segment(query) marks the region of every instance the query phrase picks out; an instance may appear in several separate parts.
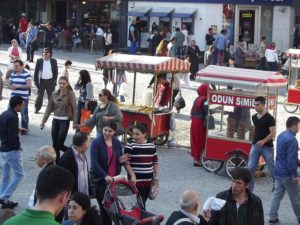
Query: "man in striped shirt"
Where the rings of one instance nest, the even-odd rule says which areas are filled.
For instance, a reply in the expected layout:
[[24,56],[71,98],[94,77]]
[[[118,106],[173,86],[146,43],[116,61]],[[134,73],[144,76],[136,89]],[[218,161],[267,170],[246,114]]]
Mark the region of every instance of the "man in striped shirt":
[[11,75],[9,79],[9,83],[8,87],[12,90],[11,94],[11,98],[13,96],[21,96],[24,100],[24,104],[25,104],[21,112],[21,124],[24,129],[21,133],[21,134],[26,135],[28,132],[29,117],[28,116],[28,105],[29,89],[31,88],[32,84],[31,77],[30,73],[26,70],[24,68],[24,63],[20,60],[16,60],[14,63],[14,68],[15,70]]

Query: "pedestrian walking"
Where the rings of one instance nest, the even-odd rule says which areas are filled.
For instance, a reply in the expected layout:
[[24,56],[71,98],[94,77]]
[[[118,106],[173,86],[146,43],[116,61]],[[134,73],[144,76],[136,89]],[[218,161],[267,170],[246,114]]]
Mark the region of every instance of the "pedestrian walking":
[[104,51],[104,56],[108,55],[108,53],[112,48],[112,41],[113,37],[111,32],[111,28],[109,26],[107,30],[107,31],[104,35],[105,44]]
[[104,124],[105,124],[110,121],[114,121],[117,125],[116,135],[119,135],[123,133],[123,129],[122,125],[123,117],[121,112],[119,108],[116,104],[116,98],[112,95],[110,91],[106,89],[102,89],[101,93],[99,95],[100,104],[97,106],[91,118],[83,123],[83,124],[76,126],[76,128],[82,128],[83,126],[87,126],[91,128],[92,129],[96,126],[97,133],[98,137],[103,132]]
[[180,209],[181,210],[172,212],[166,223],[166,225],[196,225],[194,224],[201,225],[208,225],[208,221],[210,217],[207,217],[203,215],[199,214],[200,206],[200,197],[199,193],[193,190],[187,190],[182,193],[180,197]]
[[58,68],[56,59],[51,58],[52,54],[52,50],[48,48],[44,48],[43,51],[43,58],[38,59],[36,63],[34,74],[34,81],[35,85],[37,88],[37,97],[35,103],[35,113],[39,113],[40,110],[43,104],[43,98],[45,90],[46,90],[48,98],[48,102],[49,102],[56,85],[58,73]]
[[46,111],[44,115],[41,123],[40,128],[43,129],[52,111],[54,115],[52,123],[51,132],[53,146],[56,152],[57,157],[56,158],[56,162],[58,162],[60,158],[60,150],[64,152],[70,149],[64,145],[68,132],[70,124],[70,121],[73,121],[73,127],[77,126],[77,113],[76,100],[74,92],[72,91],[67,77],[61,76],[58,81],[59,85],[59,89],[53,92],[49,102],[48,103]]
[[89,177],[88,172],[89,174],[89,169],[87,160],[86,153],[89,147],[90,139],[89,134],[81,132],[76,132],[73,137],[72,145],[62,156],[58,161],[58,165],[66,169],[71,172],[71,173],[75,179],[74,185],[72,189],[72,193],[78,192],[83,193],[89,196],[91,195],[90,190]]
[[270,46],[268,46],[265,52],[265,55],[268,66],[268,70],[271,71],[277,71],[277,64],[279,61],[276,48],[276,43],[274,42],[272,42]]
[[79,73],[79,77],[77,82],[75,86],[77,88],[79,88],[79,92],[80,92],[77,105],[77,124],[80,124],[81,114],[81,110],[84,109],[88,110],[88,105],[91,100],[92,102],[94,98],[93,91],[93,86],[89,72],[86,70],[80,70]]
[[265,70],[266,60],[265,54],[266,48],[266,41],[267,37],[265,36],[264,35],[261,39],[261,41],[259,45],[259,55],[260,57],[259,64],[256,69],[259,70]]
[[242,42],[238,42],[238,43],[235,49],[234,53],[234,57],[235,61],[234,66],[236,68],[243,68],[243,67],[245,63],[246,55],[243,49],[244,47],[244,43]]
[[173,37],[174,37],[176,41],[175,40],[176,52],[176,57],[180,59],[184,59],[186,51],[186,50],[183,45],[186,39],[185,35],[184,34],[180,29],[178,26],[175,30],[175,33]]
[[[25,130],[24,128],[19,128],[18,112],[21,112],[24,105],[24,99],[20,96],[12,96],[9,102],[9,109],[3,112],[0,116],[0,140],[1,138],[0,154],[2,161],[2,178],[0,192],[0,203],[2,206],[2,208],[15,208],[18,204],[18,202],[14,202],[9,199],[18,186],[24,176],[23,162],[21,156],[21,145],[19,137],[19,132]],[[11,180],[10,175],[11,170],[13,171],[14,175]]]
[[213,30],[214,29],[210,28],[209,27],[208,32],[205,37],[206,41],[207,48],[208,50],[209,46],[212,46],[215,40],[214,36],[213,35]]
[[136,124],[133,128],[133,142],[126,144],[124,151],[124,154],[130,155],[130,159],[126,163],[125,167],[126,171],[129,171],[129,175],[132,182],[134,182],[139,192],[143,202],[144,207],[146,207],[146,202],[149,196],[151,188],[154,184],[158,186],[159,182],[158,175],[159,171],[159,167],[158,158],[155,145],[151,142],[148,142],[146,137],[147,135],[147,129],[145,125],[141,124]]
[[[215,42],[214,60],[214,64],[217,64],[219,61],[219,65],[220,64],[224,63],[224,56],[226,48],[228,38],[227,37],[227,31],[223,29],[219,35],[217,35]],[[221,59],[219,60],[218,61],[218,56]]]
[[28,23],[26,18],[26,14],[22,12],[21,17],[19,21],[18,34],[19,41],[21,48],[25,48],[26,42],[26,37],[27,25]]
[[254,106],[257,113],[252,116],[252,120],[255,130],[251,149],[249,155],[247,167],[248,167],[251,173],[252,177],[251,181],[249,184],[249,190],[252,192],[254,188],[255,172],[260,158],[262,155],[265,161],[266,161],[268,169],[273,177],[274,171],[274,155],[273,140],[275,136],[276,132],[276,127],[274,118],[270,113],[266,111],[266,101],[264,97],[260,96],[255,98]]
[[3,73],[0,69],[0,102],[2,100],[3,96],[2,97],[3,89],[3,77],[2,79],[3,75]]
[[186,54],[187,58],[188,57],[190,64],[190,80],[195,80],[196,73],[197,73],[199,69],[200,57],[200,53],[201,55],[200,49],[198,45],[196,45],[196,43],[195,39],[192,39],[191,41],[191,45],[187,47]]
[[47,23],[45,29],[45,37],[44,46],[42,47],[46,47],[48,48],[52,51],[53,49],[56,36],[55,37],[55,32],[52,26],[54,25],[51,23]]
[[212,44],[211,47],[210,45],[208,49],[204,54],[204,66],[206,67],[210,65],[214,65],[213,55],[215,50],[215,48]]
[[272,196],[270,209],[269,216],[269,223],[272,224],[279,222],[278,213],[280,203],[283,198],[286,191],[287,191],[294,213],[297,218],[299,224],[300,222],[300,181],[299,174],[297,170],[300,165],[300,161],[298,158],[298,148],[299,150],[298,142],[296,136],[300,129],[300,118],[293,116],[287,119],[286,124],[286,130],[281,133],[277,138],[276,151],[276,161],[274,170],[275,184],[275,188]]
[[62,73],[62,75],[67,77],[68,79],[69,77],[69,69],[70,69],[72,65],[72,61],[70,60],[66,60],[64,66],[65,64],[65,67]]
[[37,38],[38,33],[38,29],[37,24],[33,24],[32,22],[29,22],[29,24],[28,28],[26,32],[27,37],[26,41],[26,45],[27,61],[32,62],[33,62],[34,58],[34,51],[36,51],[38,47]]
[[121,171],[122,163],[129,160],[129,155],[125,153],[122,157],[122,147],[120,142],[114,135],[116,131],[117,127],[115,121],[107,121],[104,125],[101,134],[96,137],[92,142],[90,147],[91,161],[91,183],[94,195],[95,195],[99,205],[102,219],[102,223],[106,225],[111,225],[112,223],[104,208],[102,203],[104,195],[106,188],[106,182],[110,183],[113,181],[113,177],[119,175]]
[[21,133],[23,135],[24,135],[28,134],[29,130],[29,120],[28,111],[29,95],[29,91],[32,85],[32,80],[31,76],[28,71],[24,69],[24,66],[23,61],[19,60],[14,61],[14,66],[15,70],[11,75],[9,79],[8,87],[12,90],[11,94],[12,98],[14,96],[19,96],[23,98],[24,100],[24,106],[22,107],[21,114],[21,125],[23,129]]
[[12,39],[11,41],[11,45],[8,49],[9,62],[7,67],[6,78],[9,78],[11,74],[14,70],[14,62],[17,60],[22,60],[22,50],[18,45],[18,43],[16,39]]
[[135,54],[137,53],[137,49],[138,39],[139,38],[138,35],[139,35],[138,32],[136,25],[136,20],[134,19],[129,27],[129,38],[128,38],[130,42],[129,54]]
[[197,90],[198,96],[195,100],[191,111],[191,116],[192,122],[191,120],[190,136],[191,154],[194,160],[194,166],[198,167],[202,166],[200,158],[201,154],[201,153],[205,148],[206,135],[206,131],[205,122],[208,111],[208,103],[207,98],[209,87],[207,84],[202,84]]
[[76,224],[85,225],[102,225],[101,218],[98,212],[95,208],[91,206],[91,204],[89,196],[83,193],[73,193],[68,204],[68,214],[69,220],[64,221],[61,225],[78,225]]
[[234,225],[247,224],[264,225],[264,216],[262,202],[260,198],[256,195],[252,193],[248,190],[248,185],[251,179],[251,175],[250,171],[246,168],[237,167],[231,171],[232,181],[230,189],[217,194],[216,197],[227,201],[220,211],[211,211],[211,218],[209,222],[210,225]]
[[18,215],[7,220],[3,225],[32,225],[36,224],[61,225],[55,221],[54,216],[58,214],[63,209],[65,205],[68,201],[70,196],[70,192],[74,183],[74,179],[70,172],[58,166],[49,166],[41,171],[38,177],[36,185],[36,193],[37,201],[33,209],[28,208]]

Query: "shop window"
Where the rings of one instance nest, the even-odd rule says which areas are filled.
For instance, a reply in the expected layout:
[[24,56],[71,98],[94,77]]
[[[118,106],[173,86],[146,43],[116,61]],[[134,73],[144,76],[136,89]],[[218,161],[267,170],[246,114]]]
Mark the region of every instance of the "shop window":
[[272,33],[273,15],[273,7],[271,6],[263,6],[261,9],[261,28],[260,32],[261,36],[260,38],[264,36],[268,37],[267,38],[267,43],[271,43],[272,41]]
[[182,24],[185,24],[186,26],[187,32],[188,30],[188,35],[194,35],[194,17],[192,18],[182,18]]
[[169,17],[160,17],[159,22],[159,26],[165,28],[163,29],[167,29],[169,32],[171,29],[171,18]]
[[140,17],[140,25],[139,25],[142,33],[143,32],[147,32],[148,34],[149,28],[149,21],[148,17]]

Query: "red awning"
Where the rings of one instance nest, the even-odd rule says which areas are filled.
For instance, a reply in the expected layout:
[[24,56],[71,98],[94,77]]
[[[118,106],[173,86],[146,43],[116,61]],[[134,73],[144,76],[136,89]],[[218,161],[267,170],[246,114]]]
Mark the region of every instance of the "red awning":
[[143,73],[147,73],[170,72],[188,72],[190,66],[189,62],[175,58],[169,57],[146,56],[142,55],[132,55],[115,53],[115,54],[110,55],[100,58],[96,60],[96,68],[111,68],[122,69],[130,71],[137,71]]

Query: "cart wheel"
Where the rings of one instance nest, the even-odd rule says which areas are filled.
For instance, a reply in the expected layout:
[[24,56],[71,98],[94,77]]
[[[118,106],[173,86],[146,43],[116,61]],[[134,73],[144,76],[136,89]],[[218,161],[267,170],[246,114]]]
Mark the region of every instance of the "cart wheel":
[[223,166],[224,162],[220,161],[218,161],[206,159],[205,155],[205,151],[204,149],[201,153],[201,162],[205,170],[209,172],[215,173],[219,171]]
[[225,163],[225,167],[226,173],[229,178],[231,178],[231,172],[234,168],[239,167],[247,167],[247,158],[242,155],[230,155],[228,159],[227,159]]
[[299,106],[294,104],[290,104],[286,101],[288,100],[286,98],[283,103],[283,106],[286,112],[291,113],[295,113],[298,109]]
[[154,139],[154,144],[157,145],[162,146],[166,144],[168,140],[169,134],[170,133],[159,136],[158,137]]

